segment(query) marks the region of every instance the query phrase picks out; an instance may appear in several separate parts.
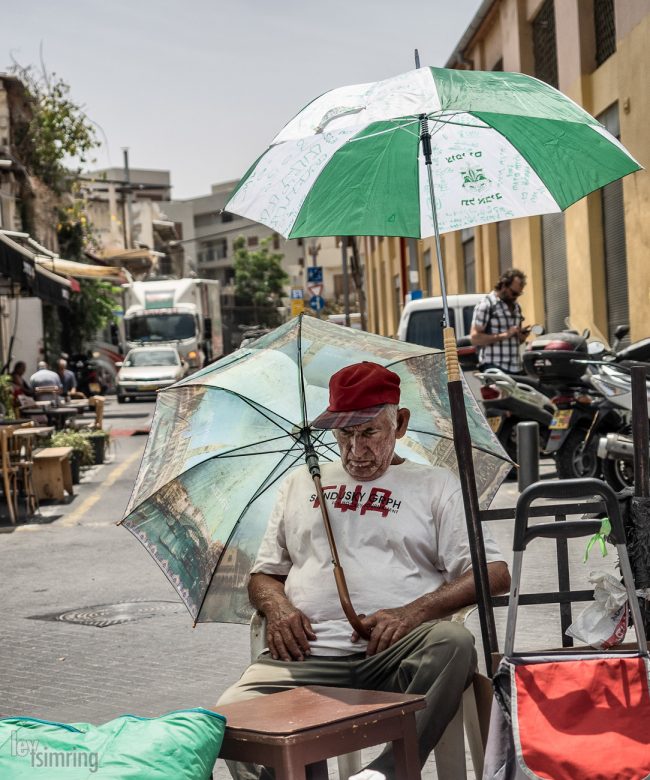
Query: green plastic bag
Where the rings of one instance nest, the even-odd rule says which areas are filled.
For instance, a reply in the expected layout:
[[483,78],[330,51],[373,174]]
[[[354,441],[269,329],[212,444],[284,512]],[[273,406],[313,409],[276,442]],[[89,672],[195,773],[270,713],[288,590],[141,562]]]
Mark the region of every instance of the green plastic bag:
[[57,723],[26,717],[12,717],[0,719],[0,779],[7,780],[88,780],[95,778],[107,780],[209,780],[222,743],[226,722],[222,715],[203,709],[198,708],[172,712],[157,718],[143,718],[127,714],[99,726],[82,723],[69,724]]

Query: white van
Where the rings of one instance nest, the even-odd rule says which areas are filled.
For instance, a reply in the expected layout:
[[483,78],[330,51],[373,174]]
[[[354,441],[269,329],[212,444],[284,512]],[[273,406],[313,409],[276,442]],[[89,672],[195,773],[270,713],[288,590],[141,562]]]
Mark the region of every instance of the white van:
[[[442,297],[436,296],[408,302],[404,307],[400,320],[397,336],[399,340],[434,348],[443,349],[442,321],[443,315]],[[483,299],[487,293],[462,294],[448,295],[449,326],[454,327],[457,341],[469,337],[474,309],[477,303]]]

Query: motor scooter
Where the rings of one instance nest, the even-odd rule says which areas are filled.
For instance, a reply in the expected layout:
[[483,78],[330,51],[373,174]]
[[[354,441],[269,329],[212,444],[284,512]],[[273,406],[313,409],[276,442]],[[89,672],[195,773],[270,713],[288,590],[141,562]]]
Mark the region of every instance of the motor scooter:
[[[647,365],[650,360],[650,339],[639,340],[619,350],[620,343],[629,331],[628,325],[621,325],[616,330],[612,348],[608,351],[602,343],[594,341],[589,346],[589,358],[585,360],[575,360],[574,364],[583,372],[582,381],[597,393],[593,403],[594,415],[583,442],[583,451],[594,454],[600,464],[601,475],[617,492],[633,484],[632,446],[631,439],[631,416],[632,404],[630,367],[637,364]],[[650,385],[648,385],[649,401],[650,397]]]
[[540,450],[544,454],[549,434],[549,426],[558,410],[548,396],[533,386],[528,378],[510,375],[497,368],[489,368],[475,375],[481,382],[480,392],[485,415],[490,426],[511,459],[516,461],[517,455],[516,427],[519,422],[534,421],[539,424],[540,434]]

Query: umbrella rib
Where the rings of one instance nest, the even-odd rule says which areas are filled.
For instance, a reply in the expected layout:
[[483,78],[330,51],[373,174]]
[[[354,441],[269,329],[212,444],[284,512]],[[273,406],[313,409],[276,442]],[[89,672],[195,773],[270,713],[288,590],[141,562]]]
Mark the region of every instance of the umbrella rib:
[[302,320],[303,316],[301,313],[298,327],[297,340],[299,379],[300,384],[299,389],[302,417],[302,427],[306,429],[307,423],[306,397],[304,383],[304,373],[302,361]]
[[[301,452],[293,460],[272,482],[268,483],[263,491],[258,490],[254,496],[246,504],[233,526],[232,530],[224,544],[222,551],[215,565],[209,582],[197,611],[194,621],[195,625],[198,621],[206,598],[217,571],[220,563],[235,533],[240,522],[254,501],[260,496],[288,471],[292,468],[296,461],[300,459]],[[269,478],[277,468],[277,464],[264,481],[267,482]]]
[[[425,431],[409,427],[407,430],[405,435],[412,433],[416,433],[441,439],[452,441],[454,441],[453,435],[451,435],[440,433],[436,433],[429,431]],[[482,452],[493,457],[509,462],[512,462],[509,457],[505,458],[503,456],[493,452],[485,447],[472,442],[471,446],[473,450]]]
[[[255,443],[250,443],[241,447],[226,451],[226,453],[217,453],[195,464],[181,474],[179,474],[158,487],[144,498],[128,512],[130,513],[123,519],[125,519],[136,511],[147,501],[154,495],[169,485],[181,476],[188,474],[200,466],[212,460],[219,460],[234,457],[243,457],[240,451],[258,444],[265,444],[274,441],[282,440],[285,436],[278,436]],[[285,452],[285,449],[277,451],[247,453],[247,457],[251,455],[273,454],[277,452]],[[294,444],[291,449],[296,445]]]
[[[257,412],[279,428],[287,435],[292,435],[290,430],[283,428],[282,425],[268,415],[263,407],[245,396],[231,389],[217,386],[207,385],[202,385],[205,387],[209,390],[217,390],[232,395],[246,403]],[[289,425],[292,425],[292,421],[278,414],[277,416]],[[178,386],[178,388],[169,388],[182,390],[184,386]],[[190,385],[195,387],[202,386],[198,382],[196,385]]]
[[[386,134],[394,132],[401,129],[412,132],[406,129],[410,126],[418,123],[419,119],[415,118],[401,124],[397,124],[393,127],[364,135],[359,137],[354,137],[349,139],[348,143],[358,142],[377,137]],[[419,133],[410,133],[412,134],[419,137]],[[398,120],[390,120],[396,122]]]

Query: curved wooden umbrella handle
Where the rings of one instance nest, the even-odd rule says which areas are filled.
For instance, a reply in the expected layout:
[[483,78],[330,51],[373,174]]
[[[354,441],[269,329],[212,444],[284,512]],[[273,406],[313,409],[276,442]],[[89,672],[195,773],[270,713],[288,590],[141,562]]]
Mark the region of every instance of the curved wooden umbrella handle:
[[334,568],[334,576],[341,605],[348,622],[363,639],[370,640],[370,634],[363,625],[352,604],[346,582],[344,572],[340,564],[337,549],[321,484],[320,474],[312,472],[312,476],[314,481],[329,544]]

